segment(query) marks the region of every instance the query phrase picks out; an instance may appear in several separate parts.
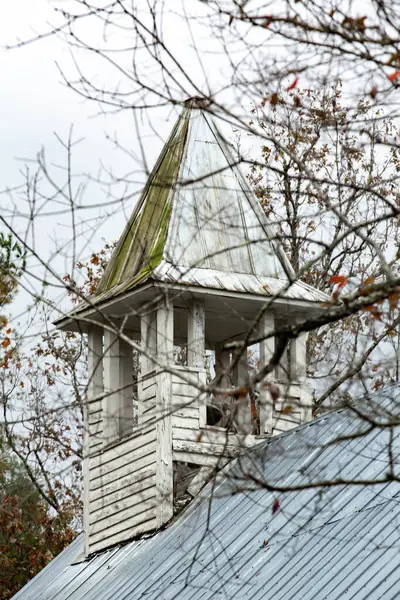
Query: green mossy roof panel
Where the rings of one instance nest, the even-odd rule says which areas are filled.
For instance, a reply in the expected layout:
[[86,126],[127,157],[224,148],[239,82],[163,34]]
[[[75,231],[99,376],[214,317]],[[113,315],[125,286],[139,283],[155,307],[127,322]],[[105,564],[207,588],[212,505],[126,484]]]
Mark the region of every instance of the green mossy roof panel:
[[287,258],[277,242],[274,232],[229,147],[208,113],[191,98],[185,105],[151,173],[136,207],[123,233],[92,301],[97,302],[116,297],[151,278],[166,284],[186,284],[200,287],[269,295],[277,293],[286,298],[320,302],[328,301],[326,296],[300,282],[289,283],[288,274],[293,275],[293,270]]
[[135,284],[144,281],[161,260],[163,255],[171,212],[174,187],[178,178],[188,129],[189,109],[186,108],[180,116],[148,180],[138,203],[121,237],[97,290],[96,295],[103,295],[115,288],[120,293]]

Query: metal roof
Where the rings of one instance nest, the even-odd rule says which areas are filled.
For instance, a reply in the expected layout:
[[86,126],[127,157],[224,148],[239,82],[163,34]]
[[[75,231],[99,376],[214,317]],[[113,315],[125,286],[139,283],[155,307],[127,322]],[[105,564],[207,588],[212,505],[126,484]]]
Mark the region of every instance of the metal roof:
[[[79,538],[15,596],[15,600],[134,600],[142,599],[179,600],[253,599],[272,600],[311,599],[388,600],[400,597],[399,557],[400,491],[398,483],[391,482],[365,486],[354,484],[278,493],[259,488],[247,490],[249,473],[274,486],[297,486],[314,481],[342,479],[356,481],[380,479],[387,471],[390,456],[398,470],[400,447],[398,427],[395,431],[389,454],[390,430],[380,426],[363,435],[354,435],[368,430],[368,423],[360,420],[351,409],[342,409],[259,445],[243,457],[232,462],[214,490],[210,483],[198,498],[166,529],[152,536],[104,552],[85,562],[72,564],[83,548],[83,539]],[[400,387],[389,387],[371,397],[382,416],[371,410],[374,420],[383,422],[385,411],[398,415],[400,406]],[[281,508],[273,516],[272,505],[278,497]],[[364,406],[358,403],[357,412]]]
[[226,143],[209,114],[197,105],[194,100],[188,100],[162,151],[148,180],[138,203],[120,239],[93,299],[96,303],[117,296],[150,279],[168,283],[172,280],[203,287],[255,293],[268,296],[278,293],[285,298],[319,302],[329,302],[328,296],[300,282],[288,283],[295,274],[285,254],[276,242],[276,237],[259,203]]

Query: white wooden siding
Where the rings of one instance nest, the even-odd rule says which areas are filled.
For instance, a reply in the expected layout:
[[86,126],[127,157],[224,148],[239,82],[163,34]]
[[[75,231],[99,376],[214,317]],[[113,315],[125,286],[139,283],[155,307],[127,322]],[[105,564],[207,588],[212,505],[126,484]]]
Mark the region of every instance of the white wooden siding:
[[104,449],[89,460],[89,552],[93,553],[120,541],[149,530],[154,527],[156,512],[156,433],[154,424],[141,433],[132,436],[109,448]]

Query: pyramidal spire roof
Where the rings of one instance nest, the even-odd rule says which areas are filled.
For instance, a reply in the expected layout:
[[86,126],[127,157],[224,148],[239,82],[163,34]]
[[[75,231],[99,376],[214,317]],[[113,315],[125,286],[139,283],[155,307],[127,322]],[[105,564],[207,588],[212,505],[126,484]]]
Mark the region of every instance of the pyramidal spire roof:
[[97,300],[111,298],[128,291],[148,280],[154,280],[166,283],[183,284],[229,291],[254,293],[268,295],[281,292],[283,297],[312,301],[326,301],[326,295],[299,281],[288,286],[289,278],[293,270],[286,256],[273,239],[273,233],[258,200],[249,186],[230,150],[210,116],[195,99],[190,99],[186,103],[151,173],[136,207],[120,239],[96,292]]

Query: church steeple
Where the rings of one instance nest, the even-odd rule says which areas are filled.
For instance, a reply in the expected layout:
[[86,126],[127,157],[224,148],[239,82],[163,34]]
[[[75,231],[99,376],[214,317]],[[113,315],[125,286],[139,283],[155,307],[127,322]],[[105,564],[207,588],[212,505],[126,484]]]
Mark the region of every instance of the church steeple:
[[[306,336],[294,340],[269,382],[281,386],[279,397],[269,395],[268,386],[248,390],[249,370],[246,345],[255,333],[259,334],[258,361],[267,364],[274,350],[274,333],[282,321],[291,322],[321,310],[328,297],[294,278],[292,268],[276,240],[265,216],[229,148],[204,106],[192,99],[186,103],[157,162],[112,257],[95,295],[57,323],[62,328],[88,333],[88,400],[85,416],[84,465],[85,548],[88,555],[165,525],[172,518],[178,499],[186,501],[198,491],[214,470],[264,437],[279,433],[311,419],[311,397],[306,381]],[[230,340],[242,340],[243,352],[236,356],[223,346]],[[218,393],[206,385],[210,376],[214,376]],[[228,391],[234,387],[245,391],[234,398]],[[212,357],[212,374],[205,363]]]
[[274,239],[274,234],[258,201],[240,170],[230,149],[207,112],[199,106],[195,98],[187,101],[160,155],[114,253],[97,291],[97,300],[114,297],[150,280],[180,283],[232,291],[240,291],[267,295],[282,292],[282,297],[310,301],[326,301],[325,295],[298,281],[289,286],[289,276],[293,276],[293,270],[286,256]]

